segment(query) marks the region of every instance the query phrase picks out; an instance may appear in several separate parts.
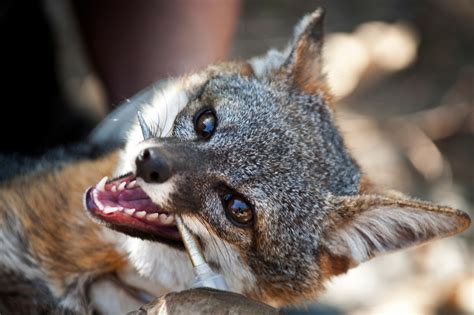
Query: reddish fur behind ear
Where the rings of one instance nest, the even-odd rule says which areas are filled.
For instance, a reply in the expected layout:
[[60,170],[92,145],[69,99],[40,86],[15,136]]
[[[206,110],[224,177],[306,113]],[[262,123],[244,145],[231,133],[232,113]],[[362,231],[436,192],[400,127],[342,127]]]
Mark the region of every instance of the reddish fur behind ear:
[[348,271],[351,267],[356,264],[348,257],[343,256],[339,256],[332,254],[326,247],[321,247],[319,258],[319,265],[321,272],[323,278],[325,279],[342,274]]
[[245,61],[240,61],[242,62],[238,62],[238,65],[240,65],[240,73],[241,75],[246,77],[250,77],[254,76],[254,72],[252,67],[249,63]]
[[301,78],[296,80],[295,84],[298,88],[306,93],[311,94],[320,94],[326,103],[329,105],[333,104],[334,96],[328,83],[324,79],[320,81],[316,81],[312,80],[311,81],[307,81]]
[[365,175],[361,177],[361,178],[359,186],[359,194],[363,195],[364,194],[375,193],[378,191],[377,186]]
[[239,74],[243,76],[248,77],[254,76],[254,72],[252,66],[246,61],[235,61],[231,62],[222,62],[217,64],[211,65],[205,70],[207,76],[210,77],[217,75],[221,75],[226,73],[231,74]]
[[398,191],[390,189],[384,189],[384,188],[377,185],[369,178],[365,175],[363,175],[360,181],[359,190],[359,194],[362,195],[377,195],[389,198],[396,199],[403,199],[401,200],[409,199],[406,195]]

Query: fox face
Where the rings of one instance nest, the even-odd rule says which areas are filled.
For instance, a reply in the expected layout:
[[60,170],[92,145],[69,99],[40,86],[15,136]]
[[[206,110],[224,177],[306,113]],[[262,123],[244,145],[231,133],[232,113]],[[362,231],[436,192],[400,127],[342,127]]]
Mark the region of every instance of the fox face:
[[318,10],[304,18],[296,28],[295,37],[284,52],[272,51],[265,56],[248,61],[213,65],[202,71],[176,80],[143,109],[143,115],[131,131],[113,180],[104,179],[86,192],[85,203],[91,215],[109,227],[126,235],[123,243],[137,269],[163,287],[174,290],[180,290],[190,285],[193,274],[174,220],[174,215],[181,215],[185,224],[198,239],[208,262],[217,271],[223,274],[232,290],[277,306],[315,298],[322,289],[326,280],[377,255],[457,233],[467,228],[470,223],[469,217],[461,211],[410,199],[397,194],[380,191],[366,179],[346,148],[333,119],[330,97],[322,69],[321,51],[323,43],[323,10]]

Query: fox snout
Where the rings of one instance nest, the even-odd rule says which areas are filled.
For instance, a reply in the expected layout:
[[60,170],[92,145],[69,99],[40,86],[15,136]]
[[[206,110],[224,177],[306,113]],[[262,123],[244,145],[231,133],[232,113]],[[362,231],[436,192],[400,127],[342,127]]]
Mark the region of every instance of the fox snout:
[[153,147],[151,148],[146,148],[140,152],[135,160],[136,168],[136,175],[141,178],[148,183],[153,183],[157,184],[166,182],[172,175],[172,171],[170,163],[158,147]]
[[135,164],[132,172],[133,176],[137,178],[137,183],[154,202],[171,213],[194,211],[199,208],[197,203],[195,187],[199,187],[199,183],[208,181],[206,174],[206,166],[210,161],[203,150],[199,150],[188,143],[175,141],[175,139],[169,138],[165,140],[150,139],[143,142],[140,148],[131,158],[131,162]]

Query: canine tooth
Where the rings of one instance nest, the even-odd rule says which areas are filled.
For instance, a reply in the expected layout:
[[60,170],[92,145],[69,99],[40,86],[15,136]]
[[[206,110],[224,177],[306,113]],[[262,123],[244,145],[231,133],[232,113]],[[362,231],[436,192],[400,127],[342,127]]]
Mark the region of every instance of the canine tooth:
[[136,184],[136,180],[134,180],[130,181],[127,185],[127,188],[131,189],[136,187],[137,186]]
[[111,189],[112,192],[116,192],[117,190],[117,186],[115,185],[113,185]]
[[132,216],[134,214],[135,210],[136,209],[130,209],[126,208],[125,210],[124,208],[124,212],[128,215]]
[[102,178],[96,186],[96,189],[100,191],[105,192],[105,185],[108,179],[108,177],[106,176]]
[[152,213],[154,214],[150,214],[146,215],[146,220],[151,221],[157,221],[159,217],[159,214],[157,213]]
[[106,206],[103,211],[103,212],[107,214],[112,213],[118,211],[123,209],[120,207],[112,207]]
[[118,187],[117,189],[120,191],[124,190],[126,185],[126,182],[122,182]]
[[99,209],[99,210],[103,211],[104,210],[104,206],[101,202],[98,197],[98,192],[96,191],[94,191],[93,194],[94,201],[97,206]]
[[139,211],[135,213],[135,216],[139,218],[144,218],[146,214],[146,212],[144,211]]
[[96,190],[94,190],[93,193],[93,197],[95,202],[97,203],[97,202],[99,198],[98,199],[98,194]]

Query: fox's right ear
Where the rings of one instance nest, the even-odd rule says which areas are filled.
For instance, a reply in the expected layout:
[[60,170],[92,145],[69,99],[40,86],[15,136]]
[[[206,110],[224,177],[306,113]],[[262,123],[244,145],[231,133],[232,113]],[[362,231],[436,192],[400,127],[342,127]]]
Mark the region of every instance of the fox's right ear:
[[324,255],[320,264],[330,268],[340,265],[343,260],[345,270],[339,270],[335,273],[345,272],[348,268],[353,267],[379,254],[386,253],[426,242],[435,239],[446,237],[463,231],[470,226],[470,218],[466,213],[452,208],[400,197],[376,195],[364,195],[350,196],[337,198],[335,202],[335,208],[328,219],[328,225],[324,228],[321,251]]
[[295,28],[295,37],[292,44],[290,52],[287,59],[281,68],[280,71],[291,86],[307,93],[315,93],[326,82],[323,70],[323,58],[322,54],[324,35],[324,21],[325,13],[323,9],[319,9],[304,17]]
[[293,88],[313,94],[321,87],[326,88],[326,82],[323,67],[322,53],[324,36],[324,20],[325,14],[324,9],[320,8],[313,12],[303,17],[295,27],[294,36],[285,51],[281,52],[274,50],[270,50],[265,56],[253,58],[249,61],[257,77],[270,76],[276,76],[280,78]]

